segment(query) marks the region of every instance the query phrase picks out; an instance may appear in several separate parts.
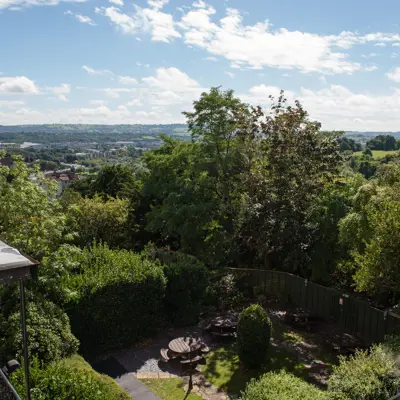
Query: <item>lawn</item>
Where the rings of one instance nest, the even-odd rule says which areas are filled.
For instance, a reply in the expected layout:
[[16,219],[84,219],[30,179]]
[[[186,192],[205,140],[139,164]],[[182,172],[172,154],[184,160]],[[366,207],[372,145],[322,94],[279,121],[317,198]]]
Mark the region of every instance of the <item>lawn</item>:
[[[390,154],[395,154],[399,152],[396,150],[390,151],[376,150],[372,150],[373,158],[376,159],[380,159]],[[353,154],[357,156],[362,154],[361,150],[360,152],[356,152]]]
[[213,384],[223,390],[231,394],[238,395],[243,390],[250,379],[255,378],[269,371],[278,371],[283,369],[303,379],[320,386],[324,385],[320,376],[329,374],[333,364],[337,361],[336,355],[323,348],[312,343],[313,341],[312,335],[306,333],[294,331],[282,324],[274,322],[274,331],[268,357],[269,361],[264,367],[257,371],[249,370],[245,370],[240,364],[234,343],[219,348],[211,352],[207,357],[207,362],[203,369],[204,374],[206,379]]
[[202,400],[202,398],[194,394],[190,394],[186,397],[186,393],[183,388],[184,384],[183,380],[179,378],[174,378],[172,379],[143,379],[142,381],[146,386],[163,400]]

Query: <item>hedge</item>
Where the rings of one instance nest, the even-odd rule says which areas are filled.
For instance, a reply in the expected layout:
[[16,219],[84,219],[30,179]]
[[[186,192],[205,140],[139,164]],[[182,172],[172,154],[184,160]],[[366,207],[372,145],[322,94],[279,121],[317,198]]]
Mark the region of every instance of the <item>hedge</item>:
[[[49,366],[42,365],[35,359],[30,367],[31,385],[31,394],[32,400],[69,400],[73,399],[86,400],[132,400],[132,397],[126,392],[119,388],[118,384],[112,379],[106,375],[102,375],[94,371],[90,366],[82,357],[76,355],[58,362],[51,363]],[[11,381],[19,394],[25,399],[24,372],[22,367],[11,376]]]
[[156,333],[160,327],[163,319],[163,303],[165,292],[166,281],[161,265],[132,252],[123,250],[110,250],[107,245],[94,244],[92,248],[83,250],[80,256],[81,273],[77,275],[71,275],[66,282],[68,289],[74,293],[66,307],[70,318],[73,333],[80,339],[82,352],[91,354],[106,350],[116,349],[133,344]]
[[177,325],[183,326],[195,323],[199,317],[208,282],[207,278],[208,274],[205,265],[194,257],[181,253],[175,253],[168,261],[164,271],[167,279],[167,285],[165,302],[167,314],[172,321]]
[[284,371],[278,373],[274,372],[270,372],[264,375],[258,380],[254,379],[250,381],[242,395],[241,400],[322,400],[328,400],[328,395],[324,392],[296,377]]
[[268,316],[265,311],[260,305],[254,304],[245,309],[239,316],[237,331],[237,339],[239,359],[246,367],[255,368],[261,366],[266,359],[271,335],[272,324]]

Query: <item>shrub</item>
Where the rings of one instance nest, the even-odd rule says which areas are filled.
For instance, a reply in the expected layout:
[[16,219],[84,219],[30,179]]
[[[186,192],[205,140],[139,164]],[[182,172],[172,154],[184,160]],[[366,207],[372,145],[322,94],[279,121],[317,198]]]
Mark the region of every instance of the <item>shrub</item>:
[[215,307],[222,311],[234,309],[244,302],[244,297],[236,286],[236,282],[235,278],[233,274],[227,274],[222,276],[218,276],[218,279],[210,283],[206,290],[206,304],[209,306]]
[[[71,332],[69,319],[65,312],[53,303],[49,301],[45,300],[36,299],[35,302],[29,301],[27,305],[27,330],[29,338],[28,343],[29,354],[37,357],[44,362],[49,362],[69,356],[78,350],[79,342]],[[7,323],[3,327],[5,337],[2,346],[1,353],[9,355],[10,358],[22,357],[22,338],[20,320],[20,313],[16,312],[9,317]]]
[[[53,363],[46,367],[40,364],[37,360],[33,360],[30,370],[31,380],[31,392],[32,400],[68,400],[72,399],[87,400],[128,400],[132,398],[124,391],[118,387],[117,383],[109,377],[97,373],[80,356],[74,356],[68,359]],[[25,393],[23,368],[21,368],[15,374],[11,375],[11,381],[19,394]]]
[[161,265],[132,252],[123,250],[110,250],[107,245],[94,244],[91,249],[84,249],[80,256],[81,274],[72,275],[65,283],[70,291],[75,294],[66,306],[71,319],[72,329],[81,342],[82,350],[87,353],[95,353],[103,350],[116,349],[132,344],[157,332],[160,327],[163,316],[163,304],[166,282]]
[[359,351],[353,356],[348,359],[342,357],[338,366],[334,367],[334,371],[329,380],[329,388],[332,400],[386,400],[395,394],[397,387],[400,383],[400,379],[396,374],[396,368],[394,359],[390,353],[382,346],[373,346],[369,355],[367,351]]
[[188,325],[194,323],[198,320],[208,281],[207,276],[207,270],[203,263],[199,261],[194,257],[180,253],[176,253],[167,263],[165,269],[165,273],[167,280],[167,285],[165,302],[167,311],[173,322],[182,326]]
[[385,337],[384,345],[387,350],[391,352],[396,356],[400,355],[400,335],[390,335]]
[[278,373],[272,372],[267,373],[257,380],[253,379],[248,384],[245,391],[242,394],[241,400],[324,400],[329,399],[326,393],[305,382],[299,378],[285,372],[284,370]]
[[237,332],[237,336],[238,352],[240,360],[246,367],[254,368],[258,367],[266,360],[271,334],[272,324],[268,316],[265,311],[261,306],[254,304],[245,309],[240,315],[239,318]]

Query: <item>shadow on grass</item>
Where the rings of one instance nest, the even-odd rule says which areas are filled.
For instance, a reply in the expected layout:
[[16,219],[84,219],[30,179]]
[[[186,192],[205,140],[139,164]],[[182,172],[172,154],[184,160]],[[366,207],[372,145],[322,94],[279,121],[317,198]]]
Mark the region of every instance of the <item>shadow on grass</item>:
[[328,352],[326,349],[309,341],[307,333],[293,331],[278,323],[274,323],[273,337],[268,352],[268,361],[264,366],[257,370],[247,370],[241,365],[238,357],[235,343],[223,346],[211,352],[207,358],[207,363],[203,370],[206,379],[213,384],[228,393],[238,395],[241,391],[245,389],[247,383],[253,378],[257,378],[267,372],[273,371],[277,372],[283,369],[302,379],[314,384],[322,388],[326,387],[323,382],[322,375],[328,376],[332,366],[336,363],[337,357]]

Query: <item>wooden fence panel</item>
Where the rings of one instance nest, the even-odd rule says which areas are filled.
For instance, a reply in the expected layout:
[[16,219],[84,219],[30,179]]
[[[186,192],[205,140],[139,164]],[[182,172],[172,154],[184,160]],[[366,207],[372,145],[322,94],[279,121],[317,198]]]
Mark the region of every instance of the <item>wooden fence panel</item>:
[[367,302],[357,299],[332,288],[329,288],[310,282],[303,278],[284,272],[268,270],[232,269],[235,271],[247,272],[248,276],[248,283],[258,290],[259,293],[274,294],[284,294],[291,303],[321,317],[334,322],[338,324],[350,332],[364,339],[367,344],[378,343],[384,340],[385,335],[400,334],[400,317],[394,313],[382,311],[370,306]]

